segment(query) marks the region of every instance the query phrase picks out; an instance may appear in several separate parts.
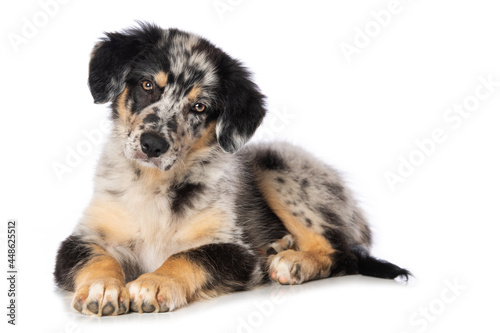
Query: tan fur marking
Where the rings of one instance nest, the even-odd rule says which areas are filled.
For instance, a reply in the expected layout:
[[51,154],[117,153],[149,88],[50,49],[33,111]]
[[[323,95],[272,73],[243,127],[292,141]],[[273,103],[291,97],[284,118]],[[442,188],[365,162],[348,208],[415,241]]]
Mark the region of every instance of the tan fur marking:
[[135,114],[129,114],[128,119],[130,129],[135,129],[138,125],[142,124],[142,120],[144,119],[146,115],[141,113],[142,114],[133,113]]
[[162,87],[162,88],[166,86],[167,80],[168,78],[165,72],[161,71],[154,76],[154,79],[158,86]]
[[131,214],[125,210],[123,206],[111,201],[96,199],[94,199],[86,210],[85,215],[86,220],[85,223],[91,230],[97,230],[103,233],[106,238],[106,241],[112,244],[120,243],[128,241],[134,235],[136,231],[133,223],[129,223],[128,219]]
[[335,251],[326,238],[319,234],[315,233],[306,227],[297,217],[293,216],[288,207],[281,199],[279,194],[272,185],[272,182],[262,179],[258,182],[264,197],[269,206],[273,211],[282,221],[287,229],[295,238],[297,249],[304,251],[312,251],[324,254],[331,254]]
[[[308,229],[297,217],[293,216],[289,208],[283,201],[280,195],[274,187],[272,182],[264,177],[258,180],[260,188],[267,203],[272,210],[281,220],[287,229],[294,237],[297,250],[289,249],[272,256],[268,257],[268,263],[271,280],[284,284],[299,284],[312,279],[322,278],[328,276],[332,265],[332,259],[331,254],[335,252],[331,245],[325,237]],[[295,271],[294,267],[302,267]]]
[[197,242],[203,239],[209,239],[207,240],[215,239],[223,228],[224,228],[227,217],[225,213],[219,210],[212,209],[204,211],[190,219],[189,225],[179,231],[176,236],[184,242],[189,243]]
[[76,272],[74,281],[75,289],[72,304],[77,311],[88,315],[105,316],[122,314],[128,312],[129,304],[129,294],[125,287],[125,275],[122,268],[118,262],[110,256],[100,247],[94,245],[91,250],[95,256]]
[[188,94],[188,97],[189,101],[194,102],[198,97],[201,92],[201,88],[197,85],[195,85]]
[[104,282],[108,280],[118,279],[121,283],[125,283],[125,275],[121,266],[115,259],[110,256],[101,248],[97,246],[93,246],[92,251],[97,256],[89,260],[75,275],[75,285],[78,286],[84,283],[88,283],[91,281],[95,281],[99,280]]
[[164,275],[175,280],[178,283],[182,284],[186,291],[188,298],[204,286],[208,279],[208,274],[204,269],[181,256],[173,256],[166,260],[163,265],[153,273]]
[[141,183],[144,189],[152,188],[165,183],[174,175],[167,171],[163,171],[156,168],[144,166],[136,162],[136,167],[141,170]]
[[203,134],[191,147],[186,156],[189,157],[190,155],[207,147],[211,141],[215,136],[215,130],[216,124],[217,123],[213,122],[208,125],[208,126]]
[[116,107],[120,118],[124,123],[127,123],[128,113],[129,113],[126,104],[126,98],[128,95],[128,87],[125,87],[121,94],[117,97],[116,101],[117,101]]

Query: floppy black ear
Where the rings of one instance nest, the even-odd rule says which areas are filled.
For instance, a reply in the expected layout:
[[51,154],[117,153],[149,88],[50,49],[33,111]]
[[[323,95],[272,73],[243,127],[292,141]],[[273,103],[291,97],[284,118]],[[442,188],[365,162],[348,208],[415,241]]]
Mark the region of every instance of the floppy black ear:
[[231,59],[223,66],[221,66],[221,72],[223,90],[221,94],[223,101],[222,111],[217,121],[216,128],[217,139],[220,146],[227,152],[234,153],[240,149],[251,138],[262,121],[266,113],[264,102],[265,96],[260,93],[259,89],[255,83],[251,81],[249,72],[237,61]]
[[95,103],[105,103],[113,100],[125,89],[126,78],[132,67],[134,60],[142,53],[147,50],[158,42],[162,35],[162,29],[155,25],[143,23],[139,23],[139,27],[126,30],[122,32],[105,33],[106,37],[96,44],[92,52],[91,59],[89,65],[89,73],[88,84]]

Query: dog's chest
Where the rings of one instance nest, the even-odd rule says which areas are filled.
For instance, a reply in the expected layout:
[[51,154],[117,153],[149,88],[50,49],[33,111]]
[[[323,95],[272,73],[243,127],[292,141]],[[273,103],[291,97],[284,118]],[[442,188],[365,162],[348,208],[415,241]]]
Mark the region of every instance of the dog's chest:
[[131,249],[139,264],[144,271],[152,271],[158,268],[166,258],[175,253],[182,245],[177,241],[175,236],[178,231],[177,223],[174,223],[174,216],[168,196],[152,191],[146,191],[144,187],[140,188],[131,186],[126,193],[122,202],[127,212],[131,217],[130,221],[134,226],[135,232],[131,235],[133,247]]
[[[213,217],[215,213],[211,212],[218,203],[212,203],[208,208],[208,202],[203,199],[201,193],[196,193],[196,188],[189,184],[180,189],[186,196],[180,197],[174,193],[168,191],[171,187],[170,185],[156,186],[149,188],[133,186],[129,188],[122,201],[131,217],[130,222],[135,225],[135,232],[131,235],[133,240],[133,254],[143,271],[150,272],[156,270],[170,256],[176,253],[207,244],[220,234],[219,230],[227,230],[230,226],[230,221],[223,218],[227,215],[221,213],[221,218],[213,222],[199,216]],[[226,211],[226,209],[216,208],[217,212]]]
[[98,193],[102,195],[103,201],[111,201],[113,209],[119,212],[120,222],[115,223],[114,228],[107,228],[110,232],[103,246],[117,257],[123,263],[131,261],[138,264],[143,272],[155,271],[170,256],[176,253],[208,244],[212,242],[227,242],[239,234],[233,205],[234,187],[229,187],[226,178],[232,175],[223,168],[209,169],[207,165],[197,172],[192,166],[189,173],[167,179],[154,178],[154,174],[146,172],[138,173],[124,167],[121,172],[113,177],[100,177],[96,183]]

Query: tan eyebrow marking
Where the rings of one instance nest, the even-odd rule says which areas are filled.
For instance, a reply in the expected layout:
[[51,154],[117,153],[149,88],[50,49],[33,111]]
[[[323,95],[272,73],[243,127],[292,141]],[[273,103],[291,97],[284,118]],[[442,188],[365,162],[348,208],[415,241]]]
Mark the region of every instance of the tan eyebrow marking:
[[154,79],[158,86],[162,87],[161,88],[165,87],[168,78],[166,73],[163,71],[159,71],[154,77]]
[[192,102],[194,102],[197,98],[201,92],[201,89],[199,85],[194,85],[194,86],[188,94],[188,99]]

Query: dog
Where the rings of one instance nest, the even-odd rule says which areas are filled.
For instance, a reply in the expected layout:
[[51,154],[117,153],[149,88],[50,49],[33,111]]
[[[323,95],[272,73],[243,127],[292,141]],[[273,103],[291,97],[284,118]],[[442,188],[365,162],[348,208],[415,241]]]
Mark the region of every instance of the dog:
[[231,292],[248,290],[271,281],[287,285],[330,277],[358,274],[387,279],[408,279],[410,271],[369,255],[371,233],[366,219],[338,172],[300,148],[284,143],[247,144],[266,114],[265,98],[242,63],[201,37],[175,29],[164,30],[154,24],[140,23],[134,28],[105,34],[91,52],[88,84],[95,103],[111,103],[112,132],[104,147],[96,170],[94,196],[72,234],[61,243],[57,255],[54,276],[58,287],[74,293],[72,305],[81,314],[99,316],[121,315],[131,311],[143,313],[172,311],[195,301]]

